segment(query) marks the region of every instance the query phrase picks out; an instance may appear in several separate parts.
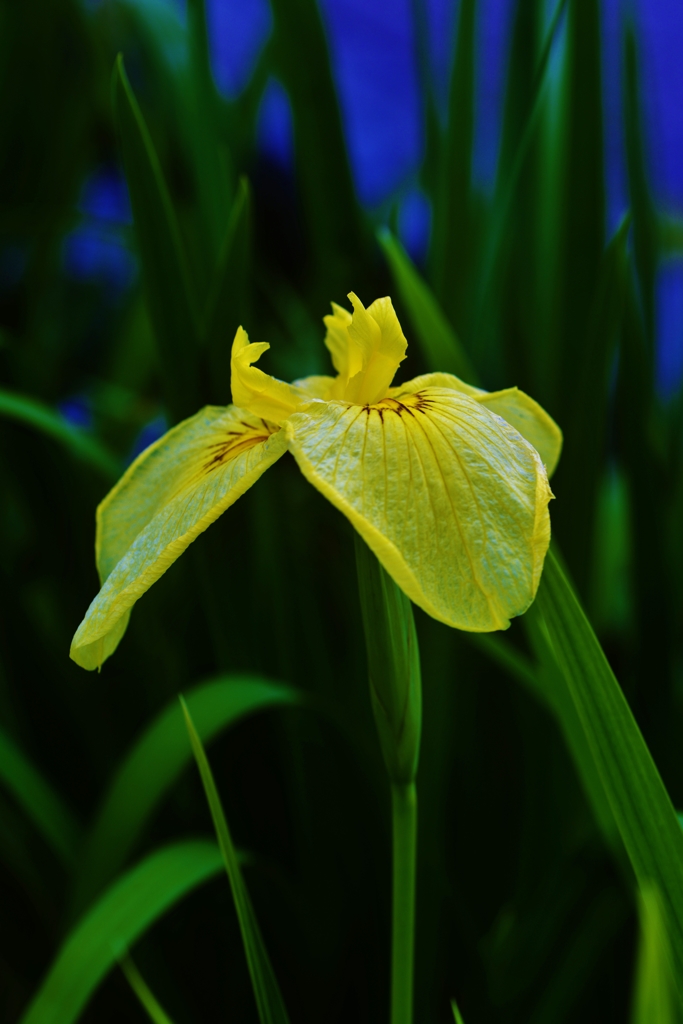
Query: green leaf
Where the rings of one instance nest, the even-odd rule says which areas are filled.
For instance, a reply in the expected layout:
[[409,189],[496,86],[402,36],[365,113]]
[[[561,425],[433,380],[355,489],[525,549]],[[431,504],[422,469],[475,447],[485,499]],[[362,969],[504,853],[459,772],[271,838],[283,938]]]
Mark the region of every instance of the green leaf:
[[[157,806],[191,759],[181,710],[175,700],[159,714],[134,745],[119,767],[88,836],[81,859],[81,868],[76,878],[73,902],[77,911],[82,910],[120,868],[130,853]],[[228,676],[199,686],[189,692],[186,699],[202,739],[208,742],[224,729],[251,713],[271,707],[298,704],[302,697],[293,689],[257,678]]]
[[301,192],[305,221],[310,237],[314,266],[319,275],[319,283],[342,297],[349,291],[349,274],[360,274],[359,263],[369,248],[355,193],[343,132],[340,112],[331,71],[327,43],[317,0],[273,0],[274,25],[272,52],[277,71],[290,97],[293,113],[298,186]]
[[288,1016],[280,991],[241,872],[237,856],[211,770],[199,734],[194,725],[187,705],[181,695],[180,700],[193,753],[198,766],[233,896],[260,1021],[264,1024],[288,1024]]
[[476,372],[457,334],[451,325],[433,293],[412,262],[401,244],[387,228],[380,228],[377,237],[389,264],[395,286],[402,302],[406,308],[429,371],[449,372],[474,385],[478,383]]
[[456,49],[450,86],[447,129],[441,156],[438,187],[435,198],[433,244],[431,256],[435,292],[450,321],[467,337],[465,325],[471,305],[470,298],[472,279],[474,228],[471,178],[474,126],[475,65],[474,45],[477,0],[462,0],[459,6]]
[[197,381],[198,321],[186,258],[175,213],[152,140],[125,71],[122,55],[118,55],[114,68],[113,89],[114,106],[142,264],[147,300],[157,343],[166,400],[173,417],[181,419],[196,411],[198,403]]
[[81,830],[79,825],[71,811],[10,737],[0,729],[0,778],[64,864],[72,866]]
[[607,411],[610,398],[610,381],[623,313],[627,274],[627,245],[631,217],[627,212],[603,254],[595,287],[595,292],[586,330],[587,337],[586,354],[575,375],[574,392],[564,426],[569,441],[563,454],[554,485],[559,498],[554,523],[563,542],[562,547],[580,594],[587,590],[592,553],[592,543],[594,535],[600,477],[607,447]]
[[[547,277],[549,262],[540,251],[540,239],[552,228],[554,212],[548,217],[548,200],[555,184],[555,175],[539,168],[544,117],[559,123],[560,111],[552,110],[548,69],[559,25],[567,0],[558,0],[542,41],[540,36],[545,18],[542,4],[527,0],[516,5],[515,23],[512,36],[505,104],[505,118],[495,194],[482,247],[476,293],[475,330],[474,344],[481,360],[485,357],[481,347],[504,348],[506,372],[521,385],[522,380],[537,398],[541,397],[542,367],[549,357],[548,333],[540,326],[541,312],[552,296],[540,283]],[[533,352],[534,342],[540,334],[544,345],[538,353]]]
[[[559,297],[557,328],[559,336],[555,349],[559,357],[556,367],[554,385],[558,405],[554,408],[561,423],[565,420],[565,410],[573,398],[575,381],[589,355],[590,340],[587,329],[605,245],[605,193],[600,5],[593,0],[574,0],[568,5],[564,70],[565,105],[563,109],[563,158],[561,194],[558,198],[561,221],[559,235],[554,241],[560,252],[557,282]],[[547,339],[538,338],[538,345],[547,345]]]
[[451,1000],[451,1008],[454,1016],[455,1024],[464,1024],[462,1016],[455,1000]]
[[63,943],[39,990],[21,1019],[20,1024],[72,1024],[79,1016],[93,992],[123,952],[130,946],[171,906],[197,886],[217,874],[221,868],[221,856],[215,844],[207,841],[191,841],[169,845],[150,855],[116,881],[74,927]]
[[632,1007],[631,1024],[676,1024],[678,1017],[675,1008],[676,993],[671,970],[671,951],[661,901],[656,886],[649,885],[641,889],[639,896],[640,939],[636,970],[635,988]]
[[680,258],[683,254],[683,218],[667,211],[666,213],[660,213],[658,218],[659,250],[662,258]]
[[124,955],[119,959],[119,964],[131,988],[149,1017],[153,1024],[174,1024],[160,1004],[143,978],[133,960],[129,955]]
[[209,359],[212,394],[211,399],[225,404],[230,393],[231,379],[231,347],[233,338],[238,326],[245,324],[248,318],[248,299],[251,265],[251,202],[249,181],[243,177],[239,184],[226,229],[208,298],[203,333]]
[[635,34],[632,24],[628,24],[625,36],[625,69],[624,116],[626,147],[626,158],[630,203],[633,213],[633,235],[635,263],[640,281],[640,297],[643,308],[650,359],[654,359],[655,303],[655,287],[660,231],[648,181],[648,172],[645,162],[646,147],[644,138],[641,99],[642,94]]
[[540,665],[538,677],[547,701],[559,724],[585,794],[602,835],[617,857],[623,856],[623,850],[616,823],[583,727],[574,702],[565,682],[564,676],[555,656],[545,624],[539,610],[540,606],[535,604],[525,616],[524,623],[529,641]]
[[669,931],[678,986],[683,991],[683,834],[667,792],[620,687],[567,579],[551,550],[547,556],[543,575],[536,600],[565,683],[573,701],[605,793],[636,877],[642,888],[654,883],[659,890]]
[[0,389],[0,415],[32,427],[63,444],[73,456],[93,467],[110,481],[116,480],[122,472],[122,462],[98,440],[73,427],[47,405],[33,398]]
[[178,99],[178,115],[182,118],[187,150],[193,166],[198,210],[202,232],[202,266],[208,282],[217,258],[228,219],[231,195],[229,156],[218,130],[222,107],[211,72],[205,0],[189,0],[187,7],[188,38],[190,59],[186,80],[182,81]]

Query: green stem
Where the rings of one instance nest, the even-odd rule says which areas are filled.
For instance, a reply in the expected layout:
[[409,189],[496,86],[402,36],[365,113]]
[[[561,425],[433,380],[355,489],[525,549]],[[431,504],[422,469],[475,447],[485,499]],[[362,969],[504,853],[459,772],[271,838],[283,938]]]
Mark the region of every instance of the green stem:
[[391,1024],[412,1024],[413,1014],[414,935],[415,913],[415,894],[417,835],[417,795],[415,782],[406,784],[392,783],[393,857],[392,967],[391,976]]
[[366,640],[371,701],[381,747],[391,786],[393,833],[393,896],[391,994],[391,1024],[413,1024],[413,988],[417,820],[417,798],[415,782],[419,757],[422,712],[420,655],[411,603],[360,537],[356,536],[356,555],[361,609]]

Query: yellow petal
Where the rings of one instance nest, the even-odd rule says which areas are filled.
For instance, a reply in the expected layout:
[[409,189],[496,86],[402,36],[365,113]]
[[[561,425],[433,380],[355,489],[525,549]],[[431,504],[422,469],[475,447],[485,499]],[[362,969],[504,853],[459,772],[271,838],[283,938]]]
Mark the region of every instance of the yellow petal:
[[330,376],[317,375],[295,380],[291,385],[306,393],[309,399],[320,399],[325,400],[329,399],[336,383],[336,379]]
[[348,328],[352,321],[352,315],[342,307],[333,302],[332,307],[333,313],[323,318],[327,331],[324,343],[330,352],[333,365],[340,377],[346,381],[362,368],[362,358],[360,350],[356,344],[349,339]]
[[385,397],[400,363],[405,357],[407,344],[389,297],[375,300],[367,310],[353,292],[349,296],[354,308],[352,321],[348,328],[348,336],[356,344],[362,355],[362,367],[355,375],[351,375],[343,397],[347,401],[362,405],[376,403]]
[[389,297],[376,299],[367,310],[354,293],[348,293],[354,309],[353,315],[332,302],[333,314],[323,318],[327,328],[325,340],[338,375],[325,398],[340,399],[360,405],[375,403],[385,397],[398,367],[405,356],[407,344]]
[[245,492],[286,449],[283,433],[264,421],[232,406],[206,408],[180,424],[144,452],[133,464],[98,508],[96,553],[102,588],[91,604],[72,641],[71,656],[83,668],[95,669],[112,653],[123,634],[132,605],[186,549],[188,545]]
[[561,453],[563,438],[560,428],[544,409],[524,392],[515,387],[495,392],[488,392],[467,384],[453,375],[445,373],[430,373],[418,377],[404,385],[391,389],[389,394],[395,396],[420,390],[426,387],[451,388],[472,397],[512,425],[538,451],[550,478],[556,467]]
[[250,344],[247,333],[240,327],[237,331],[233,343],[231,361],[231,386],[233,401],[236,406],[278,425],[305,402],[310,401],[310,397],[301,389],[281,381],[263,372],[253,365],[270,346],[266,343],[258,343]]
[[516,387],[482,395],[476,400],[511,424],[538,452],[545,466],[549,477],[553,474],[560,457],[563,440],[562,430],[541,406],[525,393]]
[[287,442],[306,478],[345,514],[404,592],[430,615],[462,630],[485,631],[506,628],[510,618],[525,611],[535,596],[551,532],[547,507],[551,494],[545,470],[536,450],[513,429],[472,397],[454,389],[425,388],[399,399],[389,398],[374,406],[361,408],[337,401],[313,406],[292,416],[284,426]]

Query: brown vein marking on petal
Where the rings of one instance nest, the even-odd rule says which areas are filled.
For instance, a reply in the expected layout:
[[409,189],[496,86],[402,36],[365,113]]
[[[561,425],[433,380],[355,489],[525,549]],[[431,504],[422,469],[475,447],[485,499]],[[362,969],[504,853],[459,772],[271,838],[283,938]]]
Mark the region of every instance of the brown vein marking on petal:
[[368,417],[372,411],[377,412],[383,424],[384,416],[387,412],[396,414],[401,417],[406,416],[414,417],[416,412],[425,412],[432,407],[433,403],[425,394],[423,390],[415,393],[405,393],[399,396],[387,397],[373,405],[367,405],[363,407]]
[[208,457],[201,467],[203,473],[207,474],[236,457],[243,452],[266,440],[274,432],[265,421],[261,419],[262,427],[256,427],[243,421],[239,421],[245,429],[226,431],[224,438],[206,447]]
[[196,470],[183,479],[179,487],[171,497],[174,498],[189,487],[196,485],[200,480],[246,451],[265,441],[280,428],[271,425],[265,421],[261,420],[258,426],[240,420],[240,429],[224,431],[221,439],[205,446],[204,451],[197,456]]

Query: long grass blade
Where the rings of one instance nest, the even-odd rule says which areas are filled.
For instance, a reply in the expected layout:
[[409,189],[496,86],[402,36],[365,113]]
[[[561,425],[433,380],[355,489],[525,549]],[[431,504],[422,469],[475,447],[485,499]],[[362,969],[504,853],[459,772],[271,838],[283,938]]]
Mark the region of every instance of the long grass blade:
[[119,964],[129,984],[147,1015],[154,1024],[173,1024],[173,1022],[154,995],[136,966],[130,955],[124,955],[119,959]]
[[209,360],[212,394],[208,397],[219,402],[225,402],[230,390],[230,374],[231,342],[237,327],[248,322],[251,273],[251,202],[249,181],[243,177],[239,183],[222,243],[208,298],[203,329],[203,338]]
[[631,1024],[676,1024],[678,1017],[675,1007],[676,993],[671,971],[671,950],[659,894],[655,885],[647,885],[640,890],[638,904],[640,927],[640,936],[631,1019]]
[[217,259],[228,219],[232,189],[228,153],[219,134],[220,102],[211,73],[206,5],[204,0],[188,0],[187,9],[189,64],[178,106],[189,156],[194,169],[195,189],[201,231],[200,274],[194,278],[199,289],[202,285],[201,276],[208,282]]
[[555,656],[545,623],[539,611],[540,606],[534,605],[523,619],[528,638],[539,664],[538,676],[547,700],[559,724],[585,794],[603,837],[619,859],[623,855],[623,848],[615,819],[573,699],[567,687],[562,670]]
[[462,1016],[455,1000],[451,1000],[451,1008],[454,1018],[456,1024],[464,1024]]
[[556,658],[575,707],[608,801],[636,877],[641,886],[655,884],[661,894],[665,918],[670,935],[677,985],[683,991],[683,834],[670,799],[636,722],[598,641],[552,550],[547,557],[537,601]]
[[193,753],[200,773],[234,900],[251,980],[261,1024],[288,1024],[288,1016],[280,991],[241,872],[237,856],[210,766],[199,735],[193,723],[187,704],[181,696],[180,700]]
[[496,277],[496,270],[503,242],[507,236],[510,216],[526,162],[531,150],[533,142],[538,132],[545,101],[546,77],[553,45],[567,0],[558,0],[547,30],[534,76],[531,92],[531,100],[518,141],[503,180],[497,192],[491,218],[491,227],[485,242],[481,260],[475,326],[478,338],[486,320],[488,304],[491,300],[491,293]]
[[625,34],[625,70],[624,115],[629,196],[633,213],[633,234],[635,263],[639,279],[650,359],[653,357],[655,322],[655,281],[659,255],[660,233],[656,212],[650,191],[645,156],[647,151],[644,141],[640,80],[636,39],[633,25],[629,25]]
[[113,89],[114,106],[142,264],[150,315],[156,338],[167,403],[174,417],[180,419],[195,411],[198,403],[197,382],[198,318],[185,254],[175,213],[155,148],[125,70],[122,55],[118,55],[114,68]]
[[[573,0],[568,8],[563,87],[566,91],[562,131],[564,153],[560,197],[560,232],[556,242],[561,250],[558,284],[559,297],[558,342],[554,347],[557,363],[554,383],[558,400],[556,411],[562,423],[566,407],[571,405],[574,381],[588,356],[589,341],[587,328],[605,245],[605,198],[602,72],[600,6],[593,0]],[[545,342],[539,337],[539,347]]]
[[0,729],[0,780],[11,793],[57,855],[66,866],[72,866],[81,832],[81,828],[75,817],[59,795],[9,736]]
[[[85,844],[75,885],[73,904],[76,911],[82,910],[120,868],[130,854],[155,809],[191,759],[181,711],[175,699],[150,724],[122,762],[103,801]],[[272,707],[296,705],[301,696],[293,689],[257,678],[228,676],[199,686],[187,694],[186,700],[201,739],[207,743],[226,728],[252,713]]]
[[401,244],[387,228],[380,228],[377,237],[385,255],[399,296],[408,312],[413,328],[429,370],[452,373],[474,386],[478,383],[476,371],[455,330],[451,325],[430,287],[420,274]]
[[336,294],[345,294],[348,287],[348,275],[354,267],[348,256],[353,252],[355,259],[354,273],[359,273],[359,262],[368,248],[366,235],[356,198],[319,5],[313,0],[273,0],[273,11],[275,23],[272,53],[278,75],[284,83],[292,103],[295,131],[296,161],[303,206],[315,262],[321,271],[320,276]]
[[571,441],[563,454],[557,484],[558,501],[554,524],[563,540],[562,548],[579,591],[584,594],[589,580],[599,483],[607,446],[607,423],[610,394],[610,381],[622,320],[627,278],[627,245],[631,218],[627,213],[603,254],[595,288],[595,293],[587,326],[586,356],[575,376],[574,391],[569,417],[563,426]]
[[88,912],[73,928],[62,945],[38,991],[21,1019],[20,1024],[74,1024],[96,988],[124,952],[161,916],[181,898],[218,873],[222,865],[220,853],[214,842],[192,841],[169,845],[150,855],[116,881]]
[[47,405],[31,397],[0,389],[0,416],[11,419],[31,427],[63,444],[73,456],[97,470],[103,477],[112,482],[118,478],[122,469],[121,461],[100,441],[80,431],[71,425]]
[[439,183],[436,195],[432,257],[434,290],[449,319],[467,337],[465,322],[470,305],[468,295],[471,284],[473,237],[473,210],[471,186],[471,174],[474,131],[475,62],[474,44],[477,0],[463,0],[459,6],[456,47],[450,86],[447,130],[443,145]]

